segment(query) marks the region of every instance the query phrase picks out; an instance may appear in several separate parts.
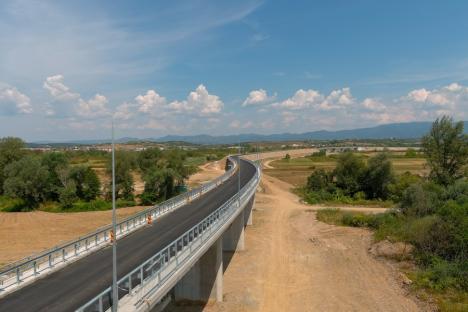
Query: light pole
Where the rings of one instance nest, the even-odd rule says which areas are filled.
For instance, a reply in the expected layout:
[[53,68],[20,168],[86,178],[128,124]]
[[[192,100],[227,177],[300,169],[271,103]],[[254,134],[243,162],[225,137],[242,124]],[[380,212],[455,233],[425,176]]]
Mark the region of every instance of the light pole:
[[239,145],[238,149],[239,154],[238,159],[238,192],[239,206],[240,204],[240,172],[241,168],[240,164],[241,150],[241,144],[239,139]]
[[112,257],[113,255],[112,264],[113,264],[112,269],[112,312],[117,312],[118,308],[118,299],[117,278],[117,261],[116,257],[117,253],[116,220],[116,209],[115,200],[116,196],[115,191],[115,157],[114,134],[114,121],[112,117],[112,222],[113,240]]

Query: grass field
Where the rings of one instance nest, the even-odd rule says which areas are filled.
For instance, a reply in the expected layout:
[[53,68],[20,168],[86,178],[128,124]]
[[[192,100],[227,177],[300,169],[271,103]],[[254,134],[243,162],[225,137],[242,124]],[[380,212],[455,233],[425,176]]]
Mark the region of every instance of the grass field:
[[[282,159],[274,161],[268,164],[275,169],[264,169],[264,172],[269,175],[280,179],[295,186],[301,186],[305,184],[308,176],[312,173],[314,169],[318,169],[333,170],[336,165],[336,155],[324,157],[305,157],[290,159],[291,160]],[[406,158],[396,154],[394,155],[390,154],[392,163],[397,174],[401,174],[408,171],[414,174],[425,175],[429,172],[426,166],[426,160],[423,158]],[[369,158],[369,154],[360,154],[363,158],[367,159]]]

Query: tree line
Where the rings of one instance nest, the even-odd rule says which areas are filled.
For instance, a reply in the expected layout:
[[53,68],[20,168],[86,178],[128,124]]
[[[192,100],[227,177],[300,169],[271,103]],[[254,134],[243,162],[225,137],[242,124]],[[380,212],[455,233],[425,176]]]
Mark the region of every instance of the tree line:
[[[71,209],[79,203],[91,211],[98,204],[103,205],[102,201],[110,201],[112,188],[110,183],[103,185],[96,173],[89,165],[77,164],[72,164],[73,157],[97,157],[104,158],[106,163],[106,174],[111,177],[111,157],[109,153],[80,151],[75,153],[58,151],[39,153],[25,150],[25,142],[19,138],[11,137],[0,138],[0,194],[4,198],[19,199],[23,203],[13,210],[25,210],[34,209],[44,202],[56,202],[64,209]],[[129,205],[138,202],[144,205],[150,205],[167,199],[182,191],[184,182],[197,168],[192,165],[185,165],[188,157],[202,157],[207,160],[218,159],[227,154],[227,150],[208,150],[204,149],[187,151],[175,148],[162,151],[155,147],[138,152],[120,150],[116,151],[116,163],[115,170],[117,199]],[[134,188],[134,172],[139,172],[144,182],[144,192],[136,198]]]

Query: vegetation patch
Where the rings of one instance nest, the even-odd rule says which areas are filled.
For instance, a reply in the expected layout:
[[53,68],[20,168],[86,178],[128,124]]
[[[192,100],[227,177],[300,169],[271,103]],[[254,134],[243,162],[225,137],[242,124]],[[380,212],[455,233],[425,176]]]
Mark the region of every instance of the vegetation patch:
[[406,273],[413,281],[412,287],[417,293],[434,299],[442,311],[468,311],[468,184],[466,167],[468,160],[468,137],[463,134],[463,123],[454,123],[450,117],[444,117],[435,121],[429,134],[423,138],[423,150],[431,170],[428,179],[415,177],[409,173],[395,177],[392,173],[392,167],[385,155],[375,156],[369,160],[367,167],[356,157],[350,154],[342,156],[338,161],[336,169],[332,173],[321,170],[316,171],[309,177],[304,196],[307,199],[311,192],[320,194],[319,199],[325,199],[338,191],[350,196],[363,192],[367,198],[392,199],[399,207],[386,213],[376,215],[346,212],[335,209],[317,211],[317,219],[330,224],[372,228],[375,241],[403,242],[414,247],[412,254],[418,269]]

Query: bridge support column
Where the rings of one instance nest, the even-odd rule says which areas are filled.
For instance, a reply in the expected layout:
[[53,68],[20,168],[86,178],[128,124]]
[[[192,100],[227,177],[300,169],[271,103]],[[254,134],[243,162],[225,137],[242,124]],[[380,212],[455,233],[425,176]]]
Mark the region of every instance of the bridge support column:
[[174,289],[175,301],[190,301],[207,302],[213,300],[213,301],[222,302],[223,298],[223,274],[222,239],[220,238],[215,243],[199,260],[181,280],[177,284]]
[[244,209],[236,218],[225,232],[222,237],[223,241],[223,251],[241,251],[245,249],[244,240],[244,230],[245,222]]
[[245,224],[246,226],[251,225],[253,225],[253,209],[254,201],[254,197],[253,195],[244,209],[245,220]]

